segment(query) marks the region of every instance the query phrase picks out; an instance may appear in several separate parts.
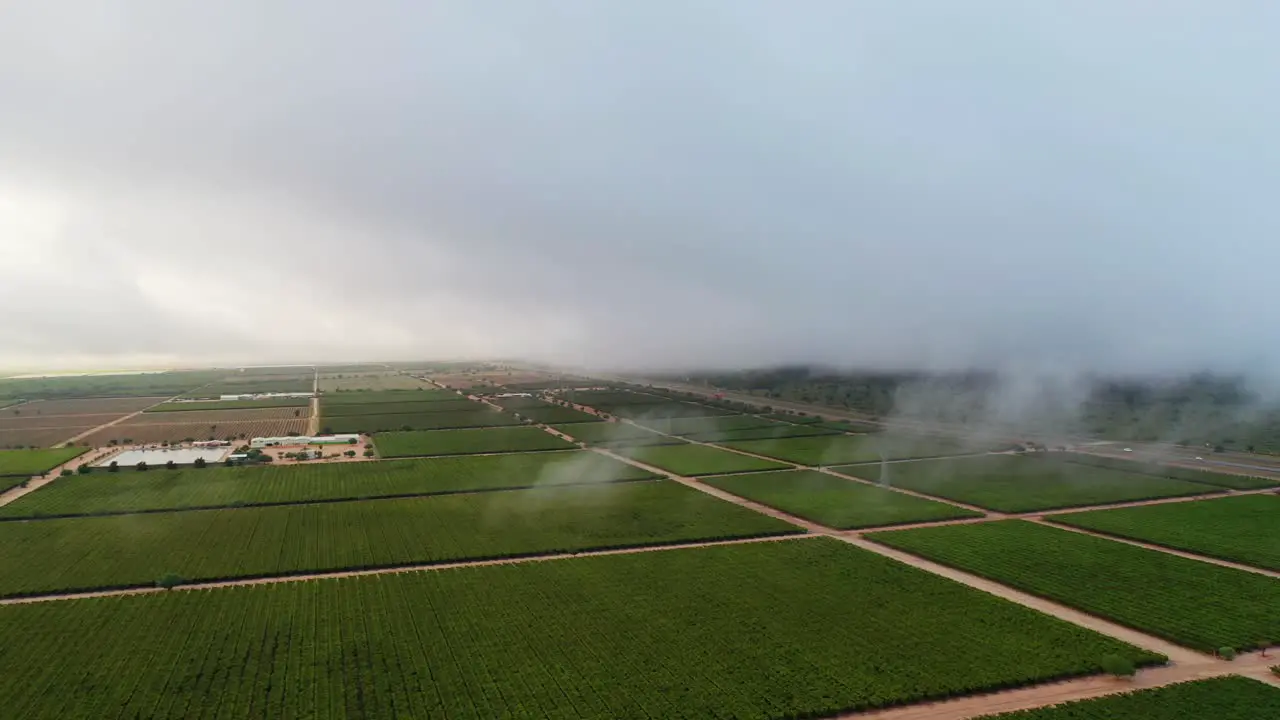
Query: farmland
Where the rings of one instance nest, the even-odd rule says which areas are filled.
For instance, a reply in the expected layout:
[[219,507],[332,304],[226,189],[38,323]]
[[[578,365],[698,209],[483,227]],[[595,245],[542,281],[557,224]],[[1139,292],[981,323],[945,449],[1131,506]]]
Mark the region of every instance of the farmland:
[[575,445],[535,427],[505,427],[495,428],[381,433],[375,439],[375,445],[381,457],[402,457],[553,450],[573,449]]
[[32,402],[8,408],[0,412],[0,447],[46,447],[56,445],[103,424],[117,420],[129,413],[138,411],[164,398],[110,398],[106,399],[75,399]]
[[147,409],[146,413],[159,413],[213,411],[242,410],[280,408],[306,408],[310,403],[310,398],[304,397],[275,397],[256,400],[202,401],[179,401],[164,403]]
[[120,516],[0,523],[0,595],[10,595],[150,584],[168,572],[192,580],[208,580],[515,556],[791,533],[795,526],[714,498],[674,482],[663,481],[586,485],[496,492]]
[[217,371],[180,371],[170,372],[134,374],[108,374],[36,378],[20,378],[0,379],[0,399],[16,398],[31,399],[134,397],[171,397],[213,381],[226,373]]
[[1280,689],[1255,680],[1236,675],[1181,683],[1168,686],[1064,704],[1057,706],[990,716],[984,720],[1257,720],[1261,718],[1280,717]]
[[182,442],[187,440],[232,439],[242,440],[257,437],[272,437],[302,434],[306,432],[308,421],[304,413],[302,418],[208,423],[164,423],[150,422],[138,424],[121,424],[101,429],[85,437],[81,442],[99,448],[113,443],[130,444],[152,444]]
[[429,384],[412,376],[395,372],[333,373],[326,374],[322,372],[319,381],[320,390],[325,393],[342,391],[368,390],[372,391],[428,388]]
[[438,412],[341,416],[325,418],[321,421],[323,433],[372,433],[403,430],[422,430],[489,427],[519,425],[520,421],[511,415],[480,406],[481,409]]
[[641,420],[640,424],[660,432],[677,435],[696,435],[713,434],[727,431],[766,427],[787,427],[783,423],[750,415],[728,415],[724,416],[700,417],[660,418]]
[[461,715],[469,717],[810,717],[1026,684],[1098,671],[1097,658],[1113,652],[1144,662],[1156,659],[1118,642],[831,540],[790,541],[518,565],[1,607],[0,687],[9,712],[21,717],[428,717]]
[[810,437],[838,435],[837,431],[811,424],[812,425],[776,425],[743,429],[715,431],[707,433],[684,435],[693,440],[704,442],[723,442],[753,440],[763,440],[798,437]]
[[54,400],[31,402],[7,411],[6,414],[15,415],[19,413],[24,417],[35,416],[101,415],[108,414],[119,416],[142,410],[165,400],[163,397],[143,397],[139,398],[99,398]]
[[868,435],[857,436],[837,435],[829,437],[803,437],[772,440],[730,441],[722,443],[726,446],[799,464],[814,466],[869,462],[890,459],[921,458],[963,452],[962,448],[955,442],[931,436],[916,436],[912,437]]
[[599,423],[577,423],[554,426],[555,429],[589,445],[607,447],[622,447],[648,445],[680,445],[685,443],[683,439],[663,435],[628,423],[608,422]]
[[377,403],[414,402],[438,401],[451,400],[456,401],[465,399],[454,391],[424,388],[416,390],[391,390],[369,391],[365,392],[357,391],[327,393],[322,396],[322,402],[325,407],[332,407],[337,405]]
[[0,450],[30,448],[46,448],[58,445],[80,434],[93,429],[94,426],[60,426],[51,428],[45,427],[27,427],[20,429],[12,429],[0,430]]
[[315,378],[310,372],[304,375],[286,376],[272,376],[232,379],[214,382],[184,393],[182,397],[191,399],[204,398],[218,398],[222,395],[239,394],[292,393],[314,392]]
[[352,403],[331,403],[326,400],[322,402],[322,417],[333,418],[364,415],[416,414],[468,410],[488,410],[484,404],[455,396],[450,399],[410,402]]
[[543,424],[597,422],[601,422],[603,418],[575,409],[545,404],[538,406],[528,406],[513,410],[522,416]]
[[1039,595],[1195,649],[1211,652],[1222,647],[1249,649],[1280,639],[1280,617],[1273,611],[1280,606],[1280,583],[1272,578],[1020,520],[879,532],[868,535],[869,539]]
[[809,470],[794,470],[703,478],[706,484],[832,528],[849,529],[972,517],[982,517],[980,513]]
[[963,458],[834,468],[840,472],[880,482],[882,471],[889,473],[883,481],[890,485],[1002,512],[1021,512],[1220,492],[1220,488],[1177,480],[1062,462],[1052,459],[1003,455],[990,455]]
[[44,473],[86,452],[85,448],[65,448],[67,449],[11,450],[0,451],[0,477],[28,477]]
[[310,413],[307,407],[282,406],[274,407],[216,410],[192,410],[178,413],[168,412],[146,412],[135,416],[120,424],[130,426],[168,424],[178,423],[215,425],[230,422],[244,422],[270,420],[288,420],[308,417]]
[[784,469],[786,465],[768,460],[741,455],[710,446],[687,444],[683,445],[646,446],[620,449],[616,451],[639,462],[660,468],[677,475],[685,476],[708,475]]
[[1269,478],[1222,473],[1126,460],[1080,453],[1074,453],[1067,456],[1069,460],[1076,463],[1172,478],[1244,490],[1272,487],[1280,484],[1280,480]]
[[60,479],[0,509],[0,517],[21,517],[81,515],[354,499],[524,487],[601,483],[652,478],[653,474],[595,453],[575,452],[385,461],[373,463],[300,465],[138,471],[128,470],[113,474],[96,473]]
[[1250,495],[1189,503],[1179,503],[1074,513],[1053,517],[1055,522],[1223,559],[1280,571],[1280,495]]

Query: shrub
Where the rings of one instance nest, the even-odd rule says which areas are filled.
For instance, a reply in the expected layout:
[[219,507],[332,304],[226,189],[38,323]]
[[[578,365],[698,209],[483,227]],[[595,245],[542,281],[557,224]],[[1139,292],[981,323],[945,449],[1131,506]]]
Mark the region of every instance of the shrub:
[[108,468],[108,472],[119,472],[119,465],[117,461],[112,461]]
[[207,462],[203,457],[199,457],[194,461],[193,466],[198,469],[202,469],[207,466]]
[[1237,653],[1235,649],[1231,647],[1223,647],[1218,649],[1218,655],[1225,660],[1232,661],[1237,657]]
[[1135,675],[1136,670],[1132,661],[1119,655],[1114,654],[1110,654],[1101,658],[1100,665],[1104,671],[1116,677],[1123,677],[1128,678]]
[[156,582],[156,586],[166,589],[171,589],[184,583],[184,578],[177,574],[172,572],[169,572],[160,577]]
[[87,464],[81,464],[77,469],[77,473],[82,475],[91,474],[91,467]]
[[176,464],[174,460],[170,460],[166,462],[166,469],[170,469],[171,470],[176,468]]
[[67,477],[72,475],[73,471],[69,468],[64,467],[60,472],[60,477]]
[[372,450],[365,450],[363,454],[364,457],[373,457],[374,455],[374,451]]
[[349,457],[355,457],[357,453],[353,450],[348,450],[343,453],[344,456]]

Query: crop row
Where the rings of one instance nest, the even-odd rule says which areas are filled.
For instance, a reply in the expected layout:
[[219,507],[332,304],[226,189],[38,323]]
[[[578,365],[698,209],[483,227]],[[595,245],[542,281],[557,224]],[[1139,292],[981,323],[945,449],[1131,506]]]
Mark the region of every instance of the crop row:
[[1280,485],[1280,480],[1262,477],[1221,473],[1195,469],[1175,467],[1153,463],[1144,463],[1121,459],[1077,453],[1068,456],[1071,462],[1088,465],[1173,478],[1237,489],[1259,489]]
[[380,456],[386,458],[512,452],[544,451],[573,449],[574,445],[537,427],[504,427],[490,428],[380,433],[374,441]]
[[609,422],[596,423],[577,423],[558,425],[554,428],[588,445],[606,447],[623,447],[647,445],[685,445],[685,441],[677,437],[663,435],[629,423]]
[[1227,646],[1239,650],[1265,646],[1280,640],[1280,583],[1273,578],[1021,520],[871,533],[869,539],[1024,590],[1199,650],[1211,651]]
[[795,527],[670,481],[586,485],[407,498],[49,520],[0,524],[0,596],[149,584],[170,572],[193,581],[277,575],[562,552],[792,533]]
[[0,508],[0,517],[66,516],[335,500],[573,484],[605,483],[656,477],[648,472],[595,453],[569,452],[331,464],[192,468],[139,472],[128,468],[115,474],[96,469],[92,474],[63,478]]
[[17,450],[0,451],[0,477],[28,477],[42,474],[86,452],[86,448],[65,448],[61,449]]
[[472,400],[456,397],[450,399],[426,401],[403,401],[379,403],[322,403],[321,414],[325,419],[366,415],[417,414],[487,409],[487,406]]
[[955,441],[931,436],[869,435],[854,436],[836,435],[831,436],[788,438],[770,440],[726,441],[725,446],[805,465],[824,466],[898,459],[931,457],[962,452],[966,449]]
[[330,393],[325,393],[322,397],[322,401],[325,406],[331,406],[339,404],[375,404],[405,402],[419,402],[457,400],[464,399],[454,391],[436,389],[422,388],[414,390],[345,391],[337,391]]
[[312,399],[305,397],[277,397],[255,400],[199,401],[179,401],[163,403],[147,409],[146,413],[161,413],[239,410],[278,408],[302,408],[309,405]]
[[[298,419],[259,420],[239,422],[197,423],[175,423],[131,425],[123,424],[106,427],[91,434],[80,441],[94,447],[102,447],[112,443],[131,444],[156,444],[166,442],[172,443],[193,440],[224,440],[241,441],[257,437],[275,437],[306,433],[308,420],[303,417]],[[159,417],[170,417],[170,413]]]
[[412,413],[377,415],[361,415],[341,417],[326,417],[321,421],[323,433],[371,433],[404,430],[423,430],[520,425],[520,420],[509,414],[478,406],[481,409],[438,412]]
[[812,717],[1017,686],[1099,671],[1099,657],[1115,652],[1141,662],[1158,659],[1110,639],[835,541],[808,539],[444,571],[0,607],[0,635],[7,639],[0,657],[0,693],[11,716],[81,720],[109,717],[206,720],[233,718],[545,717],[601,720],[628,717],[758,718]]
[[656,467],[681,476],[711,475],[785,469],[786,465],[773,461],[730,452],[719,448],[705,445],[684,444],[680,445],[646,446],[621,448],[616,451],[639,462]]
[[1176,503],[1094,511],[1053,516],[1054,522],[1209,556],[1280,571],[1280,496],[1264,494],[1224,498],[1197,502]]
[[991,716],[984,716],[985,720],[1251,720],[1280,717],[1280,689],[1253,679],[1236,675],[1194,681],[1064,704]]
[[836,467],[837,471],[894,486],[1002,512],[1022,512],[1221,492],[1221,488],[1178,480],[1086,466],[1049,459],[1006,455],[988,455],[927,461]]

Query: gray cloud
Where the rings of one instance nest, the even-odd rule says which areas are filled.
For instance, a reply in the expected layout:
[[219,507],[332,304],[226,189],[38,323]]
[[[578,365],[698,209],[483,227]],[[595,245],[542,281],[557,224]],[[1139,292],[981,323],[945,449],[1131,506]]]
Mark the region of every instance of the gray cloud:
[[7,330],[0,365],[99,358],[274,359],[510,355],[609,365],[743,364],[803,360],[848,364],[1047,366],[1109,370],[1258,367],[1276,359],[1280,338],[1270,324],[1280,211],[1268,196],[1278,184],[1277,101],[1268,90],[1280,66],[1272,40],[1280,11],[1260,4],[935,2],[366,3],[51,2],[0,10],[0,308]]

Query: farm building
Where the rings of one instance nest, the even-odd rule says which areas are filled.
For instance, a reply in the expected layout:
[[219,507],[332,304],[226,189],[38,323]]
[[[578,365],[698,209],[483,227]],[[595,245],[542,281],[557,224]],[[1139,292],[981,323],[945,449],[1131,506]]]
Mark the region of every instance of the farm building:
[[353,434],[341,434],[339,435],[312,436],[260,437],[253,438],[250,442],[251,448],[259,448],[281,446],[290,446],[315,444],[320,445],[347,445],[359,443],[359,435]]
[[291,398],[295,397],[304,398],[314,397],[314,393],[308,392],[291,392],[289,393],[260,393],[238,394],[222,394],[219,398],[220,401],[240,401],[263,400],[277,398]]

